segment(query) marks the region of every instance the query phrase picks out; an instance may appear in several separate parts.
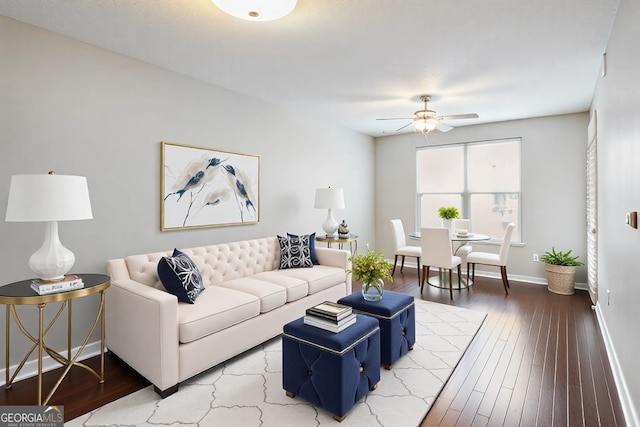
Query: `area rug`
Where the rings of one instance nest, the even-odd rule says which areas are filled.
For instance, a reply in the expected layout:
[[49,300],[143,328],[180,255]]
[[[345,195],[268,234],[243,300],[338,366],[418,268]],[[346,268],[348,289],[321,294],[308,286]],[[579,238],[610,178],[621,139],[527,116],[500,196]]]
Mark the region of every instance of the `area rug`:
[[484,321],[486,314],[457,307],[416,300],[416,342],[413,349],[399,359],[390,370],[381,369],[381,380],[376,389],[370,392],[351,409],[342,423],[335,421],[329,413],[308,403],[303,398],[287,398],[282,387],[282,357],[280,337],[275,338],[181,384],[178,392],[161,400],[151,386],[115,401],[66,423],[68,427],[156,426],[160,425],[185,427],[224,426],[242,427],[247,426],[368,426],[401,427],[418,426],[435,400]]

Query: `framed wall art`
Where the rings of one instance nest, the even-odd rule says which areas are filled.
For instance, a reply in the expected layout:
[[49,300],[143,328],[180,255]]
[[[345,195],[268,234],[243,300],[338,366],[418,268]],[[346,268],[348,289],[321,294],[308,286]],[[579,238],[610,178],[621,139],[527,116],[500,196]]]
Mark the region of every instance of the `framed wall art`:
[[260,213],[260,156],[167,142],[162,142],[161,171],[161,231],[233,225],[254,224],[259,223]]

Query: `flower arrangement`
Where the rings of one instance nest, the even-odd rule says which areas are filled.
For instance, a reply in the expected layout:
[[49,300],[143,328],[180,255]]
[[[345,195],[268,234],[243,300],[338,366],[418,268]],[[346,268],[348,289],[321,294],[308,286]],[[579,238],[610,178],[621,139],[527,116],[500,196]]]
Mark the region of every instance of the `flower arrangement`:
[[459,218],[459,210],[455,207],[451,206],[453,207],[442,207],[438,208],[438,216],[443,219],[454,219]]
[[355,280],[360,280],[369,285],[378,286],[379,280],[385,280],[394,281],[389,271],[393,268],[393,264],[387,261],[384,257],[384,252],[381,250],[377,252],[371,249],[367,245],[366,252],[354,255],[349,258],[352,263],[352,268],[346,272],[353,274],[352,275]]

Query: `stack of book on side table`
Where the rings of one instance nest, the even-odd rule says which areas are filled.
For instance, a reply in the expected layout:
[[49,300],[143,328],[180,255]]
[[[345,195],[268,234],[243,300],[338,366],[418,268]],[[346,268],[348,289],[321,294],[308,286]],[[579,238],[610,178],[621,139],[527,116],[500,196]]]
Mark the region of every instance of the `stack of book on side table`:
[[85,288],[82,279],[76,275],[68,275],[60,280],[46,280],[36,279],[32,280],[31,287],[34,291],[40,295],[44,295],[75,290]]
[[356,314],[352,312],[352,307],[328,301],[322,303],[307,309],[304,318],[304,323],[316,327],[336,333],[343,330],[356,322]]

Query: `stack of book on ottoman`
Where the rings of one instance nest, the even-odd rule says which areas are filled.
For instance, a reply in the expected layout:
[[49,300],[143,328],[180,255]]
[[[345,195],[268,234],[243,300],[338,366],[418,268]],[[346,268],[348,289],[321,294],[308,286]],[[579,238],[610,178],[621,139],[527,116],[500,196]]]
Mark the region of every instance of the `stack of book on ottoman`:
[[356,322],[356,314],[352,312],[352,307],[333,302],[326,301],[313,307],[307,309],[304,318],[304,324],[310,325],[336,333],[343,330]]

